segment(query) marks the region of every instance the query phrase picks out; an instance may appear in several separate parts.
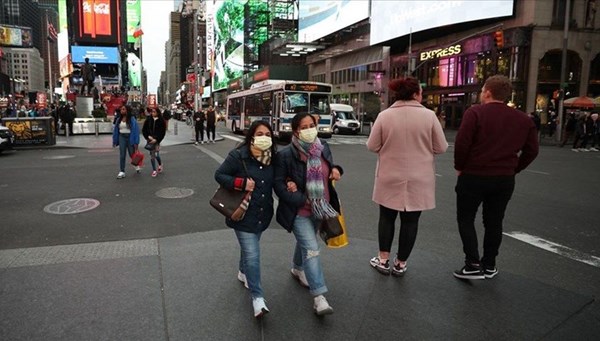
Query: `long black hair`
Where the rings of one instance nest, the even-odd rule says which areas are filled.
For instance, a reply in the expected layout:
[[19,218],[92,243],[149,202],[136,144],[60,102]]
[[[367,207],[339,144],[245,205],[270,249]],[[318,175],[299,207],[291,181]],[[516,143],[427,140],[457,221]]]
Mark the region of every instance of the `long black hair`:
[[[123,105],[118,108],[119,115],[120,113],[120,109],[124,106],[126,109],[126,114],[125,121],[128,128],[130,128],[132,115],[132,110],[131,106],[127,105]],[[118,124],[123,121],[123,117],[121,115],[119,118],[119,122],[116,123]]]
[[265,127],[269,130],[271,136],[270,136],[273,141],[272,145],[270,148],[272,156],[276,154],[276,144],[274,140],[273,132],[272,128],[268,122],[261,120],[256,120],[250,126],[244,140],[240,145],[240,147],[245,145],[249,150],[252,143],[252,140],[257,129],[261,125]]
[[306,117],[311,117],[312,120],[316,127],[317,125],[317,121],[315,117],[311,114],[307,113],[297,113],[292,119],[291,123],[292,131],[295,133],[299,127],[300,126],[300,122]]

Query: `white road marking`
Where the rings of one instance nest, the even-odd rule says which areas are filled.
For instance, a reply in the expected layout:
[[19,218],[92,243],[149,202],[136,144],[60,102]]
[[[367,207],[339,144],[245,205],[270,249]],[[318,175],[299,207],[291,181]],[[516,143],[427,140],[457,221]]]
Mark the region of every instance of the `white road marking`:
[[435,176],[438,177],[442,177],[442,175],[437,173],[435,173]]
[[244,139],[234,136],[231,135],[221,134],[222,137],[225,138],[235,141],[240,142],[244,141]]
[[550,173],[539,171],[532,170],[528,170],[526,169],[525,171],[530,173],[537,174],[546,175],[550,175]]
[[600,268],[600,257],[598,257],[581,252],[565,246],[549,241],[539,237],[527,234],[527,233],[516,231],[514,232],[504,232],[503,234],[507,236],[518,240],[542,249],[562,256],[580,262]]

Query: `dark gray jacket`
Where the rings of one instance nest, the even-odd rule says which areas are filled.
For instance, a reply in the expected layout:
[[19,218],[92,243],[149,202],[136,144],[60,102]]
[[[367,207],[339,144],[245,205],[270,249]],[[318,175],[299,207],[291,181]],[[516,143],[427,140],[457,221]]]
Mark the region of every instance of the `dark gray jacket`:
[[[308,198],[306,191],[306,171],[307,167],[306,162],[301,159],[299,151],[291,144],[279,151],[275,164],[275,180],[274,189],[279,199],[279,204],[277,209],[276,218],[277,222],[289,232],[292,230],[294,220],[297,214],[298,210],[304,206]],[[322,155],[328,164],[330,169],[337,168],[342,175],[344,170],[338,165],[334,165],[331,151],[326,141],[320,140],[324,147]],[[339,213],[339,199],[331,180],[329,180],[328,185],[330,197],[330,203]],[[298,191],[294,192],[287,191],[287,181],[293,181],[297,186]]]

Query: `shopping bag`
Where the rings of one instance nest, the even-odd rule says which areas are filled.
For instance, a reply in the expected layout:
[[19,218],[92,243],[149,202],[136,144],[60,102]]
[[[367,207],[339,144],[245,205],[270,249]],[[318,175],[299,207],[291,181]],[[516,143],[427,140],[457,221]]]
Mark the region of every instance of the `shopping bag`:
[[215,192],[213,196],[209,201],[210,205],[227,218],[236,221],[242,220],[245,214],[249,204],[251,195],[251,192],[243,191],[239,191],[232,189],[227,189],[223,187],[219,187]]
[[340,248],[348,245],[348,239],[345,220],[344,218],[343,211],[342,212],[340,208],[340,213],[338,217],[337,217],[340,224],[342,230],[342,234],[338,235],[338,236],[327,239],[326,242],[327,247],[334,248]]
[[144,155],[145,154],[141,153],[137,148],[131,156],[131,164],[135,166],[140,166],[140,168],[143,164]]

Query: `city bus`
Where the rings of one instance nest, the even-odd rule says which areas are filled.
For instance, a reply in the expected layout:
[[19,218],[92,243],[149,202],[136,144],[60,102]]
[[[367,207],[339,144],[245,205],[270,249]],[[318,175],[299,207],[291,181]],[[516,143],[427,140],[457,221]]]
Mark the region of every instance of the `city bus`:
[[330,98],[332,88],[331,84],[306,81],[266,80],[252,85],[249,89],[230,94],[227,98],[227,112],[226,125],[235,133],[245,133],[254,120],[263,120],[269,122],[276,137],[283,140],[288,140],[292,137],[291,118],[298,113],[309,113],[318,117],[317,129],[320,137],[327,138],[331,137],[331,121]]

